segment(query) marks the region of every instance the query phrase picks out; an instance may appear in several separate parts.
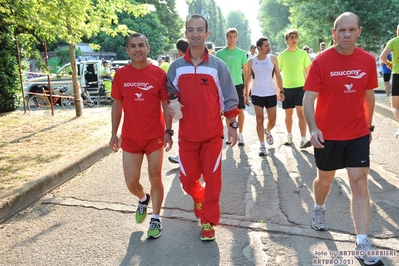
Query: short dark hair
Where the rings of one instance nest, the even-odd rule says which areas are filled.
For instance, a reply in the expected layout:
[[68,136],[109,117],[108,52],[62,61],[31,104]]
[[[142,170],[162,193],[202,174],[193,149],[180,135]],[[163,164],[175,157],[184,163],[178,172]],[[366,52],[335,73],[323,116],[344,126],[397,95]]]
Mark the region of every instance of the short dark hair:
[[256,43],[257,48],[258,47],[262,47],[264,41],[268,41],[270,40],[266,37],[262,37],[258,39]]
[[229,33],[235,33],[238,37],[238,30],[235,28],[228,28],[226,31],[225,36],[226,34],[226,38],[227,38]]
[[189,43],[187,39],[180,38],[182,39],[178,39],[176,43],[176,48],[184,53],[185,53],[188,47],[189,47]]
[[299,31],[292,29],[288,29],[290,30],[286,31],[285,36],[285,40],[289,40],[288,39],[291,34],[295,34],[298,38],[299,37],[298,32]]
[[206,19],[202,15],[196,14],[191,15],[186,21],[185,26],[186,30],[187,30],[187,26],[189,20],[190,21],[192,19],[203,19],[205,22],[205,31],[208,32],[208,23]]
[[145,41],[146,46],[149,46],[148,40],[146,36],[144,34],[140,33],[134,33],[130,35],[126,40],[126,47],[128,47],[129,41],[132,38],[137,38],[142,37],[146,40]]

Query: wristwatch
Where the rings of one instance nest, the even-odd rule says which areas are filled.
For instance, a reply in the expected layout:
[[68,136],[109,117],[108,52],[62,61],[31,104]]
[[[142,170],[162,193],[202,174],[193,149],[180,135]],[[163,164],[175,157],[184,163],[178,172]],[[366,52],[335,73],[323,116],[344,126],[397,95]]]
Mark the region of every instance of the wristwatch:
[[166,129],[165,133],[170,134],[172,137],[174,134],[174,130],[170,129]]
[[231,127],[237,129],[238,127],[238,122],[232,122],[228,125]]
[[372,132],[373,132],[375,127],[376,126],[372,125],[369,127],[369,131]]

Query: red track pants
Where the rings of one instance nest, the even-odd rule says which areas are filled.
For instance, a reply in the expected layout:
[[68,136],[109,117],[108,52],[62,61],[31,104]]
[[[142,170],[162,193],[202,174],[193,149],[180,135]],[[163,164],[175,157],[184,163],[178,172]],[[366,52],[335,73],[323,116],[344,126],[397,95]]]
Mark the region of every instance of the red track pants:
[[[220,217],[220,206],[219,202],[222,182],[221,171],[222,151],[223,139],[220,137],[216,137],[212,139],[204,141],[196,142],[180,139],[179,144],[180,172],[180,180],[184,189],[193,199],[196,204],[203,200],[202,210],[201,223],[212,223],[214,226],[218,224]],[[200,180],[201,174],[205,183],[205,187]]]

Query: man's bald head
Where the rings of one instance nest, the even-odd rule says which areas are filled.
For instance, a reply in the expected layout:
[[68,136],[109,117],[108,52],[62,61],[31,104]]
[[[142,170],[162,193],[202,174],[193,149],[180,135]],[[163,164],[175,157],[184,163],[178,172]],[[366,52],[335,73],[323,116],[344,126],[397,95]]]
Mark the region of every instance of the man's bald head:
[[338,29],[337,28],[338,23],[343,19],[348,18],[355,18],[357,20],[358,28],[362,27],[361,26],[361,22],[359,16],[358,16],[355,14],[351,12],[344,12],[346,13],[342,13],[340,16],[339,15],[336,19],[334,23],[334,30]]

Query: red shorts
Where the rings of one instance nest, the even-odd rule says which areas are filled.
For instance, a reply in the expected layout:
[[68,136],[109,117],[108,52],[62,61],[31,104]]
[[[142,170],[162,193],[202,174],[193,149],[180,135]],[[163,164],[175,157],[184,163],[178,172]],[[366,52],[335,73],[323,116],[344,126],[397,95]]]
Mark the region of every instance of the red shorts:
[[124,151],[135,154],[150,154],[155,151],[163,147],[164,145],[164,141],[163,137],[157,138],[152,139],[140,140],[125,138],[122,137],[121,147]]

